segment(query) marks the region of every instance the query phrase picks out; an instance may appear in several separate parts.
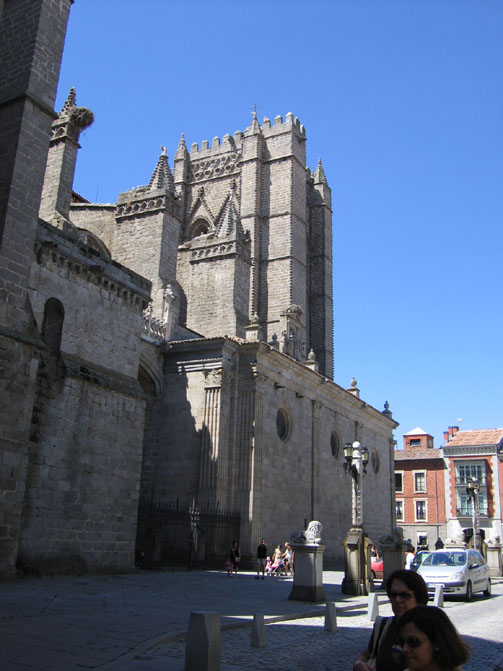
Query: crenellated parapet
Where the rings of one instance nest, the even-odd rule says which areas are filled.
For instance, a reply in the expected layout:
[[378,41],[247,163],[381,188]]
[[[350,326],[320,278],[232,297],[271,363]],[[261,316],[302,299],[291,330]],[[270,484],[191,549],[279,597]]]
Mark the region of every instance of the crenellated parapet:
[[261,133],[266,138],[271,137],[289,132],[293,132],[301,140],[306,140],[306,133],[304,125],[300,123],[300,120],[291,113],[288,113],[284,120],[281,115],[277,115],[272,122],[269,118],[264,117],[262,125],[254,118],[251,126],[247,128],[244,132],[237,130],[232,137],[228,134],[224,135],[222,141],[217,136],[212,139],[211,146],[208,140],[203,140],[200,147],[197,142],[191,145],[190,156],[190,161],[193,162],[204,158],[208,158],[232,151],[240,152],[243,138],[255,126],[256,130]]

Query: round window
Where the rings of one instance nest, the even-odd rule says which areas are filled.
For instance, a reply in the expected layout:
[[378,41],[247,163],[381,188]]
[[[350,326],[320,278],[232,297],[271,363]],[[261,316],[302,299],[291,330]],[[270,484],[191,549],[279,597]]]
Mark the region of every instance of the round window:
[[289,439],[290,433],[290,421],[289,416],[287,412],[284,408],[279,408],[277,412],[276,419],[277,434],[280,439],[285,442]]
[[331,435],[330,440],[331,451],[334,458],[338,458],[340,447],[340,443],[338,435],[335,430],[333,430]]

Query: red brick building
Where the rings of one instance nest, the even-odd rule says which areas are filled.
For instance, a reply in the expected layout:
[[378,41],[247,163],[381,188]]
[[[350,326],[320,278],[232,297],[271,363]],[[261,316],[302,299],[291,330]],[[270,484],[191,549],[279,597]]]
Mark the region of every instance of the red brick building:
[[502,519],[503,497],[502,487],[503,483],[503,428],[460,431],[455,427],[449,427],[448,431],[444,432],[444,441],[442,451],[448,474],[446,483],[447,537],[456,537],[463,533],[467,541],[473,536],[473,498],[467,493],[467,487],[475,478],[478,488],[477,524],[481,537],[487,541],[498,536],[503,537]]
[[445,541],[446,535],[446,502],[445,493],[446,467],[441,449],[434,449],[432,436],[419,427],[417,427],[403,436],[404,442],[403,450],[395,450],[395,498],[397,526],[401,526],[404,531],[404,538],[409,540],[415,548],[428,546],[432,550],[438,537]]

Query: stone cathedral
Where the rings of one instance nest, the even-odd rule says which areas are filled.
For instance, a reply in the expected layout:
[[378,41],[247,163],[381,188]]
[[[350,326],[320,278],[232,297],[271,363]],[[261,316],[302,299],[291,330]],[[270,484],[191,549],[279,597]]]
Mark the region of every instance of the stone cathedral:
[[[137,556],[162,561],[164,529],[138,513],[142,501],[185,509],[234,511],[243,556],[251,559],[262,536],[272,545],[282,542],[312,519],[322,520],[326,562],[342,563],[342,541],[352,519],[351,478],[344,470],[343,445],[358,439],[372,455],[363,484],[362,506],[366,533],[375,539],[393,528],[393,430],[397,425],[387,407],[381,412],[364,402],[354,380],[348,390],[333,382],[332,227],[331,192],[320,160],[313,172],[306,167],[306,129],[292,113],[259,123],[255,114],[246,130],[188,146],[183,135],[169,156],[164,146],[152,162],[152,175],[138,175],[146,184],[119,194],[115,203],[92,203],[78,193],[73,178],[81,130],[93,122],[92,112],[78,105],[73,88],[59,114],[52,113],[70,0],[10,0],[0,18],[0,53],[6,66],[30,67],[37,77],[27,78],[21,70],[0,87],[0,113],[11,129],[2,140],[9,188],[0,199],[0,287],[3,291],[0,319],[1,468],[0,575],[10,577],[18,566],[42,572],[131,570]],[[198,552],[218,545],[202,529]],[[18,39],[18,21],[25,21],[32,41]],[[39,48],[51,30],[53,52]],[[31,66],[19,57],[31,48]]]

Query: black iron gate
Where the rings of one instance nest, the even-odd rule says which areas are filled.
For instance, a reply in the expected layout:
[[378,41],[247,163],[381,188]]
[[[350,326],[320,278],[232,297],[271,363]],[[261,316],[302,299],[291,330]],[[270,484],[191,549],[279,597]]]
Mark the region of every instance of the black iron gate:
[[219,508],[200,508],[193,504],[189,506],[182,506],[177,502],[161,502],[151,499],[141,498],[139,503],[136,548],[136,564],[144,568],[178,567],[183,568],[221,568],[233,540],[239,540],[240,524],[240,515],[233,512],[224,511]]

